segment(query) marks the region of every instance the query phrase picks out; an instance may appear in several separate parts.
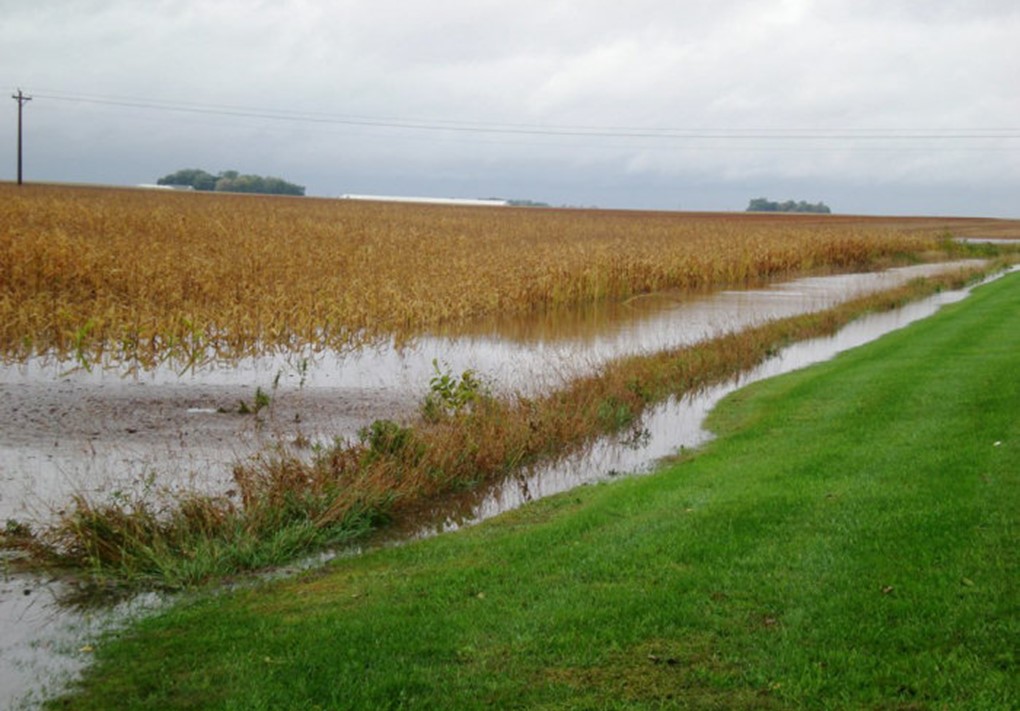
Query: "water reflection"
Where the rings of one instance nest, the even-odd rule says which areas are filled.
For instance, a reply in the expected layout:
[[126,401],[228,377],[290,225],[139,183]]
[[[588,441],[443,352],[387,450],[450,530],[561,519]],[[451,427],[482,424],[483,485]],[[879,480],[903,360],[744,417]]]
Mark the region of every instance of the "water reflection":
[[102,634],[110,629],[127,625],[130,621],[158,607],[161,603],[160,596],[150,593],[138,595],[113,605],[68,605],[75,591],[73,586],[65,581],[5,573],[0,580],[0,708],[37,708],[48,696],[58,692],[76,674],[88,664],[92,653]]
[[421,337],[398,347],[392,341],[341,354],[308,350],[207,365],[181,372],[171,365],[125,377],[123,369],[109,363],[107,368],[74,369],[74,362],[36,359],[26,364],[0,368],[0,383],[64,380],[83,384],[161,384],[217,386],[248,385],[281,377],[285,384],[346,389],[423,390],[433,371],[432,363],[435,358],[457,371],[470,368],[484,374],[503,390],[532,388],[536,378],[551,369],[566,375],[559,366],[593,368],[610,359],[631,354],[677,347],[774,319],[828,308],[836,303],[904,284],[912,279],[981,266],[984,260],[960,260],[890,269],[880,272],[809,277],[756,289],[722,291],[696,295],[666,292],[636,297],[622,303],[492,319]]
[[793,344],[755,368],[729,381],[680,398],[676,398],[649,409],[639,423],[638,431],[601,439],[588,449],[548,466],[539,466],[484,489],[420,512],[417,522],[410,522],[397,536],[424,537],[484,520],[537,499],[625,474],[630,475],[647,473],[655,469],[661,461],[702,445],[713,436],[702,426],[708,414],[722,398],[743,386],[827,360],[842,352],[874,340],[883,335],[933,314],[942,306],[963,299],[971,289],[943,292],[893,311],[869,315],[854,321],[834,335]]

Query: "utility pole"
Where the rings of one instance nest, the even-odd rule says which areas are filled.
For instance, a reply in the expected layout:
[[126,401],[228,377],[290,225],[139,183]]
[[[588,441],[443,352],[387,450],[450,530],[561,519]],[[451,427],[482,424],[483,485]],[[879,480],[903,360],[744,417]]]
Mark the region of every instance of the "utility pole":
[[17,162],[17,181],[18,185],[22,185],[23,181],[22,160],[22,112],[24,104],[31,100],[31,97],[25,96],[19,87],[17,94],[12,96],[18,103],[18,129]]

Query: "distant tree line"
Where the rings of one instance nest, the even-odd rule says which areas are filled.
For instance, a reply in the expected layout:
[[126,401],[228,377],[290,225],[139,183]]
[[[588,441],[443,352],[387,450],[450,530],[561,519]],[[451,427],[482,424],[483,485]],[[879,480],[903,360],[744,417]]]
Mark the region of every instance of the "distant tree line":
[[528,199],[510,199],[506,201],[509,206],[522,207],[550,207],[550,203]]
[[750,200],[746,211],[751,212],[791,212],[831,214],[831,209],[823,202],[812,204],[802,201],[796,202],[792,200],[788,200],[782,203],[768,200],[767,198],[758,198]]
[[276,177],[266,177],[255,175],[243,175],[233,170],[224,171],[214,175],[200,169],[183,169],[158,179],[157,185],[192,186],[195,190],[204,191],[289,195],[305,196],[305,187],[288,182]]

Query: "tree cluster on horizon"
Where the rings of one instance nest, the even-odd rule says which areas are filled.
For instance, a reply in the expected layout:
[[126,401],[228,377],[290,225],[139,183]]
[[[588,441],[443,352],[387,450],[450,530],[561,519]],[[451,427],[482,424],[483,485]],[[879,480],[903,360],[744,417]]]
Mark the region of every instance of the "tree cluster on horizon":
[[200,191],[230,192],[305,196],[305,187],[288,182],[276,177],[266,177],[255,175],[243,175],[233,170],[222,171],[217,176],[200,169],[182,169],[157,179],[157,185],[189,186]]
[[747,212],[794,212],[807,213],[830,214],[831,210],[824,202],[820,202],[813,204],[802,201],[797,202],[790,200],[780,203],[763,197],[750,200],[748,207],[746,209]]

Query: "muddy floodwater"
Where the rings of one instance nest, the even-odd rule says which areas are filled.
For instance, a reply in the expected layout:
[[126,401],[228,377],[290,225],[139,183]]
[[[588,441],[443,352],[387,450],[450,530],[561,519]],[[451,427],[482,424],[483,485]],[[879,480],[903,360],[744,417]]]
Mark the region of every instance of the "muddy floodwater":
[[[692,296],[658,293],[604,308],[478,325],[470,331],[422,338],[401,350],[387,345],[347,354],[296,354],[208,366],[180,373],[169,367],[127,375],[118,367],[84,369],[71,362],[38,361],[0,368],[0,519],[43,520],[76,493],[98,496],[149,486],[185,486],[219,492],[230,486],[231,465],[276,442],[321,441],[354,437],[359,429],[379,418],[404,419],[413,415],[435,372],[434,361],[457,375],[471,368],[497,391],[532,393],[558,385],[615,357],[685,345],[772,319],[823,309],[851,298],[897,285],[919,276],[976,265],[968,261],[890,269],[885,272],[805,278],[760,289]],[[255,415],[239,413],[243,406],[253,410],[258,389],[270,397],[270,405]]]
[[[358,429],[379,418],[402,419],[412,416],[435,371],[434,361],[455,374],[471,368],[497,392],[535,392],[557,385],[617,357],[686,345],[773,319],[820,310],[861,295],[897,286],[917,277],[981,265],[977,260],[894,268],[878,273],[811,277],[756,289],[691,296],[661,293],[598,309],[482,324],[459,332],[425,337],[401,349],[386,345],[345,355],[301,354],[250,360],[228,366],[212,365],[181,373],[169,368],[126,375],[116,368],[75,368],[73,363],[41,360],[0,369],[0,520],[44,521],[76,492],[104,498],[129,489],[184,486],[219,492],[230,486],[232,464],[276,444],[354,437]],[[941,304],[964,297],[965,292],[947,292],[904,309],[859,320],[833,338],[797,344],[737,381],[656,407],[628,437],[600,441],[591,450],[553,467],[537,469],[489,490],[480,491],[433,512],[420,534],[451,529],[549,494],[613,476],[646,470],[658,460],[706,441],[702,418],[718,399],[742,384],[817,362],[934,312]],[[95,614],[64,609],[55,601],[61,585],[0,570],[0,707],[5,708],[56,675],[72,672],[86,661],[98,622],[124,616],[124,611]],[[251,410],[260,388],[271,402],[256,415],[239,413],[242,401]]]

